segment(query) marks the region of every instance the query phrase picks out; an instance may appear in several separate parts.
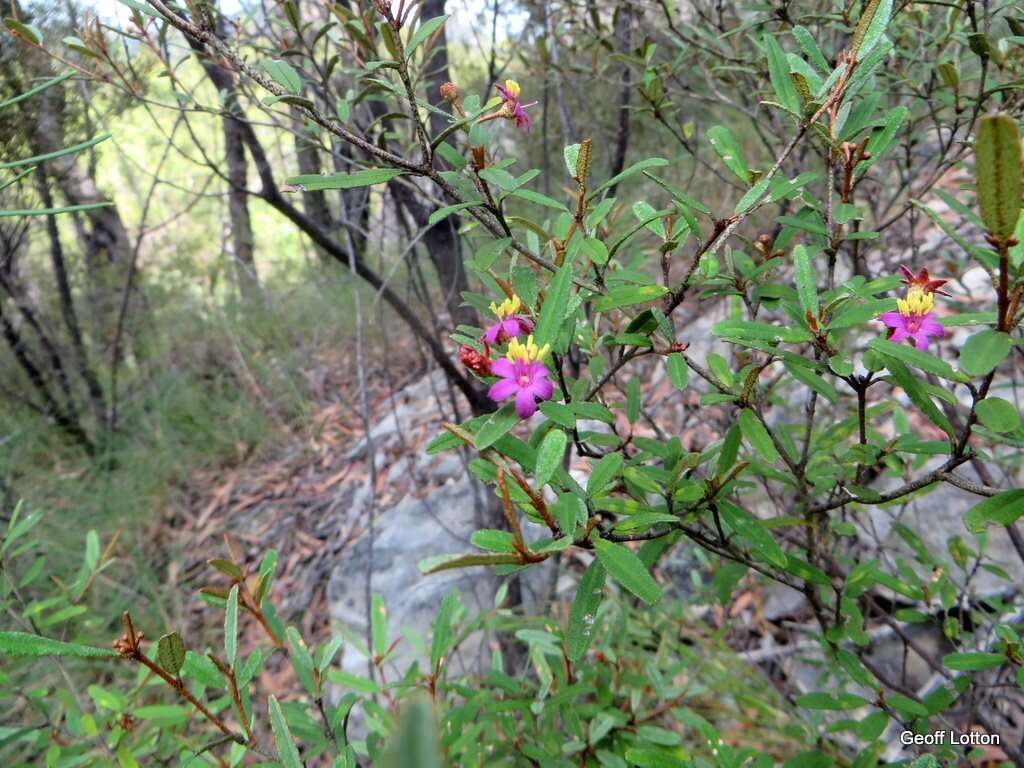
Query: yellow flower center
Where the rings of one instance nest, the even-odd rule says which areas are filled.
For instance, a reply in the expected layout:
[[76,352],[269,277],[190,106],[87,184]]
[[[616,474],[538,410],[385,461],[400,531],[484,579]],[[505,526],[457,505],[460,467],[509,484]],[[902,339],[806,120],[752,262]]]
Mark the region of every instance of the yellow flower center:
[[921,288],[914,286],[909,289],[905,299],[897,299],[897,306],[900,313],[905,316],[924,315],[932,311],[934,304],[934,298],[932,293],[923,291]]
[[549,351],[549,346],[547,343],[542,347],[538,347],[535,343],[532,335],[529,335],[525,343],[520,342],[518,338],[514,338],[510,341],[506,357],[511,362],[522,362],[526,363],[537,362],[543,359]]
[[522,305],[520,299],[516,296],[504,300],[500,305],[496,305],[493,301],[490,305],[491,310],[498,318],[505,318],[514,315],[521,309]]
[[509,79],[505,81],[505,90],[510,93],[513,97],[518,98],[520,94],[520,87],[518,83],[514,80]]

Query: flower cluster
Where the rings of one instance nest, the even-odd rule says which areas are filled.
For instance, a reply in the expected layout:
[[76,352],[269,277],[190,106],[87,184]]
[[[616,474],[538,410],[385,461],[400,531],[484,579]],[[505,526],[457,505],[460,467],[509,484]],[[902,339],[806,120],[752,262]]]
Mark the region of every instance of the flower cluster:
[[898,342],[906,340],[911,342],[920,350],[927,349],[930,338],[943,338],[944,331],[933,310],[935,293],[948,296],[941,288],[947,281],[940,279],[931,279],[926,268],[921,269],[916,275],[907,268],[901,265],[902,283],[907,286],[906,297],[897,300],[897,310],[884,313],[878,317],[889,329],[888,337],[891,341]]
[[[533,321],[525,315],[521,299],[512,295],[500,304],[491,303],[490,308],[498,320],[486,328],[481,338],[483,351],[479,352],[469,345],[463,346],[460,351],[460,362],[480,377],[497,376],[499,380],[492,384],[487,393],[490,399],[499,402],[515,397],[516,413],[525,420],[536,412],[538,402],[551,399],[554,384],[549,380],[549,372],[543,361],[549,351],[549,345],[538,347],[531,334],[534,327]],[[490,346],[507,342],[506,355],[493,361],[490,356]],[[522,335],[528,335],[525,343],[518,338]]]

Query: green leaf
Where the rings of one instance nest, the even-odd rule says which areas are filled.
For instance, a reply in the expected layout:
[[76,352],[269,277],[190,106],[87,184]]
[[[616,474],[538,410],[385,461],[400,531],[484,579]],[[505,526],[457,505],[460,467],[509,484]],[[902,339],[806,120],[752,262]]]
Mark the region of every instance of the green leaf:
[[478,529],[471,534],[470,539],[470,543],[479,548],[493,552],[510,553],[515,552],[514,538],[513,534],[508,531],[493,529]]
[[473,201],[464,202],[439,208],[433,211],[428,218],[428,226],[432,226],[442,220],[454,213],[482,204],[481,200],[471,200]]
[[284,768],[304,768],[299,753],[276,696],[270,694],[268,702],[269,718],[277,749],[279,760]]
[[839,395],[835,388],[826,380],[808,368],[801,365],[791,363],[787,361],[784,365],[791,375],[796,379],[833,403],[837,402]]
[[571,177],[575,178],[576,174],[577,161],[581,146],[579,143],[566,146],[563,151],[563,156],[567,170]]
[[401,169],[369,169],[350,173],[339,173],[330,175],[308,174],[291,177],[285,180],[287,184],[300,187],[307,191],[313,191],[329,189],[348,189],[369,186],[387,182],[403,174]]
[[950,423],[935,405],[926,391],[905,366],[894,358],[890,358],[886,365],[897,385],[902,388],[912,402],[936,425],[953,438],[954,432]]
[[4,25],[17,35],[37,45],[41,45],[42,41],[42,35],[39,29],[34,25],[24,23],[12,17],[6,17],[4,20]]
[[811,258],[803,244],[796,246],[793,252],[794,260],[795,280],[802,310],[817,318],[819,306],[815,276],[811,263]]
[[960,383],[967,381],[967,377],[953,369],[949,364],[929,353],[904,344],[896,343],[883,339],[874,339],[868,342],[868,347],[890,359],[895,359],[948,380]]
[[[630,166],[612,178],[603,183],[586,196],[590,200],[606,189],[617,184],[624,179],[649,168],[666,166],[669,165],[669,161],[659,157],[653,157],[638,162]],[[575,168],[571,172],[575,175]]]
[[1015,405],[1001,398],[990,396],[976,404],[975,410],[978,420],[988,429],[997,433],[1004,433],[1016,430],[1021,425],[1021,417]]
[[745,510],[721,498],[716,503],[723,524],[727,529],[746,542],[761,559],[779,567],[786,567],[791,562],[763,522]]
[[666,356],[666,363],[668,375],[672,384],[679,389],[685,389],[689,381],[689,370],[682,353],[674,352]]
[[753,207],[761,198],[769,186],[771,181],[770,177],[764,176],[749,190],[745,193],[737,203],[734,210],[735,214],[741,214],[745,213]]
[[949,669],[957,671],[975,671],[996,668],[1008,663],[1008,659],[1003,654],[987,652],[960,652],[946,655],[942,661],[943,665]]
[[429,699],[423,693],[410,697],[403,707],[391,748],[391,752],[395,759],[383,763],[396,768],[442,768],[442,763],[437,728]]
[[986,330],[970,336],[961,349],[959,363],[959,369],[970,376],[984,376],[993,370],[1009,353],[1012,347],[1012,341],[1008,333],[992,330]]
[[442,601],[433,625],[433,633],[431,647],[431,671],[436,670],[450,647],[452,639],[452,621],[454,613],[459,604],[459,594],[456,590],[445,595]]
[[594,559],[580,580],[569,614],[566,637],[566,654],[571,662],[576,663],[581,659],[590,643],[594,627],[595,616],[602,599],[606,570],[599,559]]
[[567,260],[558,270],[548,286],[533,335],[537,345],[542,347],[546,344],[554,344],[563,320],[565,316],[571,290],[572,268],[571,262]]
[[593,309],[597,312],[602,312],[621,307],[651,301],[659,298],[665,294],[667,289],[663,286],[657,285],[629,285],[612,288],[606,295],[600,297],[593,302]]
[[743,435],[750,446],[767,461],[772,464],[777,461],[779,456],[767,430],[757,417],[753,411],[744,407],[740,412],[738,422]]
[[1024,514],[1024,489],[1017,489],[1007,491],[986,499],[975,506],[964,515],[964,523],[968,530],[974,533],[982,533],[987,525],[995,525],[1004,526],[1014,522]]
[[480,566],[515,565],[522,564],[518,554],[495,553],[469,553],[460,555],[456,554],[444,555],[422,559],[417,565],[422,574],[426,575],[454,569]]
[[562,461],[568,440],[566,433],[559,429],[552,429],[545,436],[537,450],[537,455],[534,473],[535,480],[538,488],[548,483]]
[[43,216],[56,215],[66,213],[82,212],[101,208],[110,207],[115,204],[111,201],[83,204],[77,205],[47,208],[29,209],[4,209],[0,210],[0,218],[20,217]]
[[227,664],[233,667],[235,662],[237,647],[238,615],[238,584],[232,586],[227,601],[224,628],[225,635],[224,642],[225,659]]
[[111,649],[94,647],[68,643],[28,633],[18,632],[0,632],[0,655],[16,657],[31,657],[54,656],[88,658],[117,658],[118,654]]
[[185,662],[186,650],[182,639],[176,631],[163,635],[159,640],[157,646],[157,660],[161,667],[171,675],[177,675]]
[[792,29],[793,34],[801,48],[809,60],[820,72],[825,73],[832,69],[811,34],[804,26],[798,25]]
[[620,584],[643,601],[651,605],[655,604],[660,596],[660,588],[651,576],[641,560],[629,549],[619,544],[599,538],[594,543],[598,558],[609,574]]
[[615,476],[619,473],[623,460],[622,453],[608,453],[594,464],[587,482],[587,495],[593,497],[602,492]]
[[444,24],[448,17],[447,15],[437,16],[426,21],[419,26],[410,38],[405,48],[404,55],[407,60],[416,50],[420,46]]
[[295,69],[288,63],[282,60],[264,60],[261,65],[268,75],[280,86],[292,94],[298,94],[301,90],[301,78]]
[[1013,235],[1021,208],[1022,183],[1020,138],[1016,120],[1007,114],[982,116],[974,149],[978,201],[983,219],[990,235],[1003,241]]
[[0,163],[0,169],[5,169],[21,167],[38,164],[49,160],[80,152],[86,149],[90,148],[111,138],[112,133],[106,132],[98,135],[86,141],[51,152],[9,162]]
[[859,19],[850,45],[850,49],[858,62],[863,60],[866,55],[875,47],[885,34],[892,12],[893,0],[870,0]]
[[23,100],[28,99],[41,92],[57,85],[78,74],[75,70],[66,70],[65,72],[13,97],[0,102],[0,109],[11,106]]
[[722,160],[726,167],[745,184],[750,184],[751,176],[739,145],[728,128],[717,124],[708,129],[707,135],[712,147]]
[[791,112],[801,114],[801,100],[791,77],[788,60],[775,38],[767,34],[763,38],[763,44],[767,59],[770,79],[777,98],[782,105]]
[[481,451],[489,447],[511,429],[520,420],[513,404],[509,403],[488,416],[475,435],[474,442],[476,449]]
[[388,646],[388,631],[386,607],[382,595],[374,594],[371,600],[371,635],[373,646],[373,651],[377,657],[382,657],[386,654]]

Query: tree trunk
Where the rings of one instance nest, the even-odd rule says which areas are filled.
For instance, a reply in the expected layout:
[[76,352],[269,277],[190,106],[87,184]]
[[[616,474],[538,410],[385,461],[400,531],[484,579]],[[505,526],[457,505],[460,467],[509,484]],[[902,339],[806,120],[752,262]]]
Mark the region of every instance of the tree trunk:
[[[248,171],[241,121],[245,119],[239,102],[234,76],[228,71],[217,68],[222,75],[220,81],[210,76],[223,95],[224,112],[222,122],[229,184],[228,195],[228,206],[234,266],[240,293],[246,303],[258,302],[260,298],[259,284],[254,255],[254,239],[248,203],[247,179]],[[218,37],[225,38],[224,19],[220,14],[216,31]],[[216,66],[203,61],[204,68]]]

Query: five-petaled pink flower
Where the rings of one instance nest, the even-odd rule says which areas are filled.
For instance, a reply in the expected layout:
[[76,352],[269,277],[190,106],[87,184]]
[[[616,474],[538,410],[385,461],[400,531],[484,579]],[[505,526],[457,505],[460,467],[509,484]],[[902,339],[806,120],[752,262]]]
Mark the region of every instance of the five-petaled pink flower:
[[529,131],[531,127],[531,119],[524,109],[539,103],[535,101],[525,105],[519,100],[520,86],[515,80],[506,80],[504,86],[498,84],[496,87],[503,101],[501,116],[507,117],[514,120],[515,126]]
[[499,402],[514,396],[516,412],[522,420],[532,416],[537,409],[537,402],[549,400],[553,393],[553,383],[548,379],[549,371],[542,361],[549,349],[548,345],[538,348],[531,334],[523,344],[516,337],[510,341],[506,357],[494,361],[491,367],[492,373],[498,376],[499,380],[491,386],[487,394],[490,399]]
[[934,302],[933,293],[925,291],[916,285],[912,285],[908,291],[906,298],[897,300],[897,310],[884,313],[878,317],[889,329],[889,339],[894,342],[911,340],[919,351],[927,349],[930,338],[942,338],[945,332],[933,311]]
[[498,344],[521,335],[532,333],[534,325],[532,321],[520,312],[523,305],[517,296],[505,299],[499,306],[492,302],[490,306],[491,310],[499,320],[487,327],[483,336],[484,341],[490,345]]

